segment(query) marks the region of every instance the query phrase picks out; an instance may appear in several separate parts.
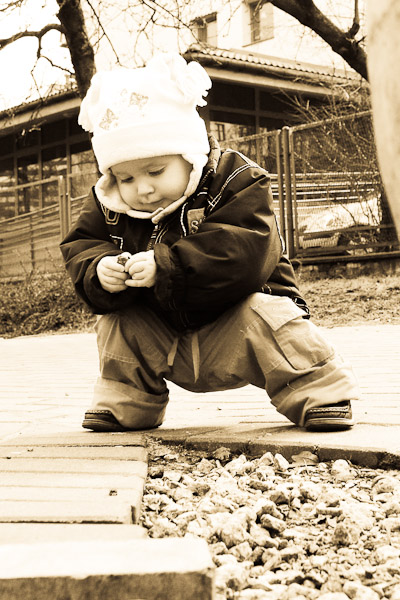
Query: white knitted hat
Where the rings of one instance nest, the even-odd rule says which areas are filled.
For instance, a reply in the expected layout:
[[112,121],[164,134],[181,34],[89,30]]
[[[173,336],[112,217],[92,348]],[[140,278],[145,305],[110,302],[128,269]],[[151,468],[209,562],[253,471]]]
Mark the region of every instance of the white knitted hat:
[[200,64],[195,62],[188,63],[177,53],[165,53],[152,58],[146,67],[133,69],[119,67],[107,72],[100,72],[94,75],[88,92],[82,103],[78,122],[85,129],[93,133],[92,143],[101,173],[105,173],[111,166],[124,161],[163,155],[209,153],[209,148],[205,123],[197,113],[196,106],[202,106],[206,104],[203,97],[211,86],[211,82],[206,72]]
[[[78,122],[86,130],[93,133],[92,144],[101,172],[107,176],[95,189],[101,194],[108,189],[108,197],[98,198],[113,210],[129,213],[129,207],[123,206],[113,184],[110,168],[119,163],[131,160],[166,155],[182,155],[193,167],[188,188],[185,192],[184,199],[194,192],[200,180],[202,169],[206,163],[209,150],[208,137],[204,121],[198,114],[196,107],[206,105],[203,97],[211,86],[211,81],[203,67],[195,62],[188,63],[177,53],[163,53],[151,59],[145,68],[129,69],[119,67],[107,72],[98,72],[93,78],[87,94],[82,102]],[[134,212],[133,216],[145,217]]]

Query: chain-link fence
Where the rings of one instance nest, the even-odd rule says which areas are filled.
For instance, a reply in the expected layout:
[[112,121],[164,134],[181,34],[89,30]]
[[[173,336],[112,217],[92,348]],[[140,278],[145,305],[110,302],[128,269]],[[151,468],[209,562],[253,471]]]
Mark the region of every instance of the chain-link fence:
[[371,111],[360,113],[293,127],[286,127],[279,131],[229,141],[227,145],[245,154],[269,171],[271,175],[274,203],[291,258],[334,257],[355,257],[398,252],[400,248],[378,167],[372,124]]
[[296,256],[341,255],[354,256],[399,250],[399,246],[378,166],[374,139],[371,112],[365,112],[291,128],[288,133],[290,158],[293,213],[294,248]]
[[267,170],[271,177],[271,184],[274,208],[283,236],[286,229],[286,224],[284,202],[284,179],[281,143],[281,131],[279,130],[259,135],[254,135],[228,140],[221,142],[221,146],[235,150],[243,154]]

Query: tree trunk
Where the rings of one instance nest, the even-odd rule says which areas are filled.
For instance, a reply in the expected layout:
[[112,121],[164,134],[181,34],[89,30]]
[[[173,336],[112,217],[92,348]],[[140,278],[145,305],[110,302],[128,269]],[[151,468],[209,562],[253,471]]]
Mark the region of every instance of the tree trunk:
[[312,0],[270,0],[271,4],[289,14],[316,33],[338,54],[357,72],[365,79],[368,80],[367,65],[367,59],[366,54],[362,47],[353,38],[350,34],[343,31],[339,28],[331,21],[317,8]]
[[80,4],[80,0],[57,0],[59,7],[58,17],[63,27],[65,35],[76,77],[79,94],[82,99],[85,96],[90,84],[90,82],[95,71],[94,51],[89,39],[86,29],[84,15]]
[[397,0],[369,0],[368,7],[368,59],[371,82],[372,102],[374,125],[380,168],[391,210],[400,240],[400,203],[399,199],[400,179],[400,81],[398,75],[400,56],[400,49],[398,41],[400,22],[400,10]]

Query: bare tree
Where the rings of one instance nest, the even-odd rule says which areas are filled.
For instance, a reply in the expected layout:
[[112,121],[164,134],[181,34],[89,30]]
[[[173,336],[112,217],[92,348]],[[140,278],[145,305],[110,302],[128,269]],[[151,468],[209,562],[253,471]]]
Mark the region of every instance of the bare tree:
[[[37,58],[41,57],[46,58],[54,67],[52,60],[42,52],[42,40],[51,31],[56,30],[64,35],[71,59],[73,72],[69,73],[75,77],[79,93],[81,97],[85,95],[95,70],[94,49],[94,42],[90,38],[87,31],[85,15],[82,9],[82,0],[56,0],[58,5],[57,22],[47,24],[39,30],[34,31],[27,29],[13,34],[6,38],[0,39],[0,50],[14,43],[23,38],[36,38],[38,43],[37,52]],[[362,45],[362,40],[356,41],[355,36],[359,29],[358,0],[354,0],[354,19],[352,27],[347,31],[343,31],[318,9],[312,0],[260,0],[260,6],[267,1],[271,2],[274,6],[282,10],[316,33],[329,44],[333,50],[364,78],[367,80],[366,55]],[[168,9],[163,1],[153,0],[137,0],[136,4],[129,2],[131,12],[140,9],[147,11],[147,18],[142,24],[138,34],[147,33],[147,28],[157,21],[161,17],[171,17],[172,27],[190,26],[182,22],[179,0],[176,0],[176,6]],[[86,4],[90,8],[95,19],[102,37],[106,37],[112,46],[112,41],[108,37],[94,2],[90,0],[85,0]],[[0,8],[0,12],[5,12],[24,5],[24,0],[6,0]],[[98,1],[97,6],[102,6]]]
[[84,97],[89,86],[92,77],[95,71],[94,51],[86,30],[84,15],[82,9],[80,0],[57,0],[59,7],[58,15],[70,54],[80,96]]

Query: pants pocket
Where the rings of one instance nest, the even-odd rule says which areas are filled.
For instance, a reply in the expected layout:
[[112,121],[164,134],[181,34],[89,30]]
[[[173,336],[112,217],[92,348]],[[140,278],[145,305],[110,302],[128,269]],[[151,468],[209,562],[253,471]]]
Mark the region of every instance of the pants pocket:
[[276,342],[285,358],[295,370],[306,370],[333,357],[335,353],[334,349],[323,337],[316,326],[309,320],[303,318],[305,313],[289,297],[266,296],[253,309],[268,325]]

